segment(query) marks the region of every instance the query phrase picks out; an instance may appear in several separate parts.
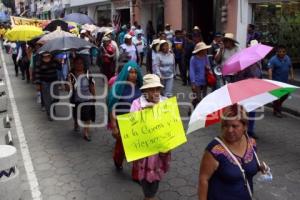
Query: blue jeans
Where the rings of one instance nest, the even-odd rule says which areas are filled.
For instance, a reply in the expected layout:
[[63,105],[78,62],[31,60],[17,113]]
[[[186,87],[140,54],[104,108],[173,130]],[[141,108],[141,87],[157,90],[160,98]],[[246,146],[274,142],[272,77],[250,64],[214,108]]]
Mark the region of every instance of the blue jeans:
[[174,81],[173,76],[172,78],[164,79],[161,80],[162,84],[163,86],[164,84],[163,95],[165,96],[169,98],[169,97],[173,96],[173,92],[172,94],[173,88],[173,83]]

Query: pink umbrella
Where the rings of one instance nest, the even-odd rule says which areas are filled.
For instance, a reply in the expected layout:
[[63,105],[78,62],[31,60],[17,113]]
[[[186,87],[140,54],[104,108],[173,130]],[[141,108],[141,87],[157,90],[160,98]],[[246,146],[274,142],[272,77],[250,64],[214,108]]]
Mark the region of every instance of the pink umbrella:
[[272,49],[273,47],[261,44],[259,44],[246,48],[235,54],[226,61],[222,68],[222,75],[226,75],[234,73],[241,71],[259,61],[265,57]]

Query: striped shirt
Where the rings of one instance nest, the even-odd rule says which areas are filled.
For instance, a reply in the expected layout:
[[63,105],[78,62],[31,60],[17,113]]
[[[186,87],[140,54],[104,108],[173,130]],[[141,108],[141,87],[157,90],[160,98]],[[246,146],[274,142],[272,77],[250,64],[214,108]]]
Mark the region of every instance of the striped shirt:
[[36,79],[38,82],[49,82],[47,83],[53,82],[58,80],[57,73],[57,69],[58,71],[61,67],[60,64],[53,60],[48,63],[42,61],[39,66],[38,64],[35,71]]

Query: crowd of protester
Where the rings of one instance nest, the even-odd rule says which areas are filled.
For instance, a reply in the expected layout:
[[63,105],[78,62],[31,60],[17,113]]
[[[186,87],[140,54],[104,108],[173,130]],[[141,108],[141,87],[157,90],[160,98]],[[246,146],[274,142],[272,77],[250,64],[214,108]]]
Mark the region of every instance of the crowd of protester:
[[[81,30],[79,37],[96,45],[99,48],[83,49],[78,51],[62,52],[55,54],[48,52],[37,55],[37,51],[41,45],[37,43],[13,42],[4,42],[3,45],[11,55],[15,68],[15,76],[18,77],[20,70],[22,79],[28,83],[35,83],[38,102],[50,121],[52,121],[57,109],[51,110],[51,105],[58,101],[51,92],[58,96],[60,90],[73,91],[70,101],[73,105],[74,131],[79,131],[81,126],[78,121],[83,122],[83,138],[87,141],[91,141],[88,125],[95,120],[95,108],[89,102],[95,102],[96,88],[95,81],[89,75],[90,68],[97,65],[101,72],[107,79],[109,92],[107,97],[108,113],[108,127],[116,141],[113,153],[113,161],[117,170],[122,170],[125,154],[116,117],[118,115],[140,110],[158,103],[165,99],[173,96],[174,79],[181,81],[183,86],[190,87],[193,94],[191,102],[194,107],[207,95],[209,86],[211,91],[218,89],[225,84],[249,78],[262,78],[262,64],[259,62],[239,73],[222,76],[220,70],[228,58],[240,51],[239,44],[232,33],[214,33],[212,44],[206,44],[202,38],[201,30],[196,25],[190,33],[183,30],[173,31],[170,24],[165,24],[165,29],[156,33],[150,20],[145,33],[137,23],[133,26],[123,25],[119,31],[113,30],[94,34],[87,30]],[[170,152],[167,152],[148,157],[134,162],[132,170],[132,179],[141,184],[146,199],[153,199],[158,189],[159,183],[163,175],[168,170],[170,159]],[[220,188],[229,183],[220,183],[220,177],[212,176],[219,164],[223,165],[225,161],[213,148],[218,144],[214,140],[207,148],[207,152],[204,156],[200,174],[200,188],[203,199],[207,199],[207,195],[216,195],[211,191]],[[291,60],[286,54],[285,46],[278,46],[277,54],[272,57],[267,66],[270,79],[287,82],[290,70],[293,79]],[[244,129],[248,128],[249,137],[257,137],[254,133],[254,121],[245,122],[243,117],[233,122],[241,127],[241,135]],[[256,45],[259,41],[259,35],[253,31],[254,26],[250,25],[247,46]],[[274,116],[282,117],[281,106],[287,95],[274,103]],[[228,135],[226,127],[231,123],[224,120],[222,124],[222,131],[225,142]],[[215,77],[216,81],[213,85],[208,84],[207,75],[208,71]],[[250,147],[255,146],[255,142],[241,136],[240,139]],[[251,165],[252,174],[250,183],[252,188],[252,177],[259,169]],[[66,81],[70,84],[52,84],[57,81]],[[221,197],[215,199],[222,199],[222,195],[227,194],[229,190],[224,189],[224,193],[220,193]],[[237,114],[235,110],[228,110],[228,115]],[[5,32],[2,26],[0,32],[2,39]],[[245,191],[239,195],[246,200]],[[253,158],[253,147],[249,151]],[[80,107],[80,121],[77,111]],[[255,116],[255,111],[248,115]],[[240,182],[235,185],[240,187]],[[124,82],[128,84],[117,84]],[[244,110],[241,116],[245,115]],[[148,74],[143,77],[144,73]]]

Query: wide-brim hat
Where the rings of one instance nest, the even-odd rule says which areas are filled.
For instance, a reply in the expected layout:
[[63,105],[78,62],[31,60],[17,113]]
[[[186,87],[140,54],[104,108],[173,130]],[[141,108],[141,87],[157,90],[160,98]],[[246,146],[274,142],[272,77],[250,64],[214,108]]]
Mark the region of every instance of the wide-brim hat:
[[113,33],[113,30],[109,30],[105,32],[104,36],[107,36]]
[[142,90],[151,88],[155,88],[159,87],[161,88],[165,87],[161,84],[160,79],[157,75],[153,74],[148,74],[143,77],[143,86],[139,89]]
[[154,39],[150,45],[150,49],[151,48],[155,45],[159,44],[160,43],[160,39]]
[[211,48],[211,45],[207,45],[203,42],[198,42],[200,43],[197,43],[195,47],[193,52],[191,53],[195,54],[199,52],[200,51]]
[[103,42],[107,42],[111,40],[108,36],[104,36],[102,39]]
[[170,48],[169,42],[166,40],[160,40],[160,41],[156,47],[156,51],[159,51],[162,45],[166,43],[169,45]]
[[236,41],[233,33],[226,33],[223,38],[223,40],[226,39],[233,41],[235,43],[240,43]]

